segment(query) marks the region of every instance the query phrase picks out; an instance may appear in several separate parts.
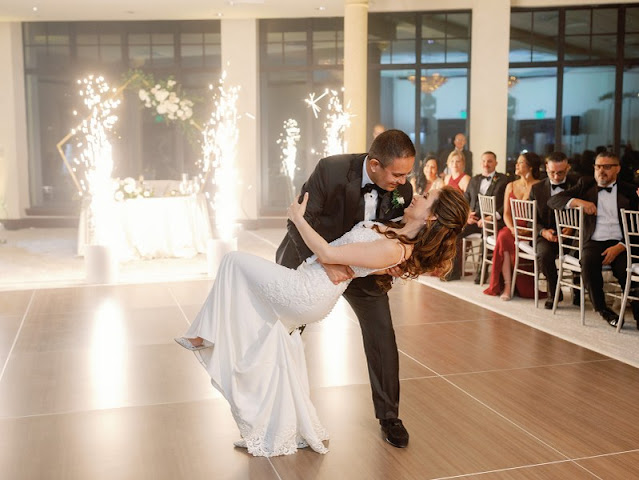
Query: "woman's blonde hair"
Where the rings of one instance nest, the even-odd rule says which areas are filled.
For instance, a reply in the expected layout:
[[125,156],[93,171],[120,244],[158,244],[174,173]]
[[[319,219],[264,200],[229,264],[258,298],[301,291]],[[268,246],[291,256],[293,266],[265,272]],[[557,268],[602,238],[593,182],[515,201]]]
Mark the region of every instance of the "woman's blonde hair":
[[453,157],[457,156],[460,158],[461,162],[461,171],[464,172],[466,163],[464,153],[456,150],[454,150],[448,155],[446,164],[450,170],[451,160]]
[[[443,186],[439,191],[438,197],[432,205],[431,212],[436,218],[432,220],[428,220],[415,238],[411,239],[401,234],[401,231],[387,231],[383,234],[389,238],[395,238],[402,242],[413,246],[412,254],[400,267],[404,271],[402,278],[415,278],[422,274],[429,272],[437,272],[440,278],[445,278],[452,268],[452,264],[456,254],[456,239],[466,224],[469,213],[469,205],[465,197],[458,189],[448,186]],[[386,276],[381,276],[377,281],[383,286],[388,286],[391,280]],[[388,224],[397,228],[401,228],[400,224]]]

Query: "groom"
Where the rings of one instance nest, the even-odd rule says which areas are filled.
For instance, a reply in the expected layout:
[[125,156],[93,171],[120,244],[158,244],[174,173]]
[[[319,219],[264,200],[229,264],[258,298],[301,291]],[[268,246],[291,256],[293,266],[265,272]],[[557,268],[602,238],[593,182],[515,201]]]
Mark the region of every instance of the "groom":
[[[404,207],[409,205],[412,200],[412,187],[405,179],[412,170],[415,159],[415,149],[411,140],[404,132],[397,130],[388,130],[375,137],[368,153],[336,155],[321,159],[303,187],[301,193],[310,192],[305,217],[311,226],[325,239],[330,242],[341,236],[361,220],[389,220],[403,215]],[[390,279],[386,288],[380,287],[376,281],[378,276],[353,279],[344,295],[356,314],[361,327],[365,352],[367,360],[375,412],[386,440],[392,445],[400,448],[408,446],[409,435],[398,416],[399,400],[399,368],[398,353],[391,316],[387,292],[390,288]],[[287,233],[276,253],[276,262],[293,269],[313,253],[305,244],[293,223],[289,221],[287,225]],[[349,266],[335,265],[323,265],[329,278],[336,284],[352,278],[353,273]]]

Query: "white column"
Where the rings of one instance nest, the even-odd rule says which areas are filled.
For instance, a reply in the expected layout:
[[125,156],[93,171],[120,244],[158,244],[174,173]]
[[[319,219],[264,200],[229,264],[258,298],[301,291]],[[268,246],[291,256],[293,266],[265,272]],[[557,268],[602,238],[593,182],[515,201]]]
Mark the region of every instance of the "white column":
[[345,0],[344,27],[344,105],[349,105],[350,110],[354,115],[351,126],[346,132],[345,137],[348,152],[364,152],[368,150],[366,129],[367,119],[366,105],[367,99],[367,66],[368,0]]
[[[259,166],[259,157],[257,149],[258,141],[258,93],[259,89],[258,74],[258,54],[257,19],[225,19],[221,21],[222,68],[227,74],[225,85],[229,87],[235,85],[240,86],[237,108],[241,117],[238,123],[239,137],[237,152],[238,175],[239,181],[237,189],[237,208],[239,219],[256,219],[258,214],[259,186],[258,178]],[[217,78],[210,81],[215,85]]]
[[0,218],[19,219],[25,215],[25,210],[29,205],[28,160],[26,125],[26,109],[24,85],[24,75],[21,24],[16,22],[0,22],[0,84],[3,92],[0,96],[0,127]]
[[469,144],[474,156],[473,173],[480,173],[480,156],[485,151],[490,150],[496,153],[498,160],[498,170],[504,172],[506,165],[507,118],[508,84],[507,86],[510,27],[510,0],[473,0],[472,15],[472,42],[471,51]]

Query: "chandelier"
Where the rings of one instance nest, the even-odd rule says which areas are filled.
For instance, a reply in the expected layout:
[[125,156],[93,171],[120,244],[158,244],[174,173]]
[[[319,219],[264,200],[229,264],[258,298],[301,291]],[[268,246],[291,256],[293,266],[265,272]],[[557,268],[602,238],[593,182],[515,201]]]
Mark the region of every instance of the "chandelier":
[[[433,73],[435,74],[420,77],[421,85],[421,91],[424,93],[432,93],[440,87],[447,82],[447,78],[437,73]],[[406,78],[412,83],[415,84],[416,76],[414,75],[410,75]]]
[[508,88],[510,88],[516,85],[519,81],[519,80],[516,76],[510,75],[508,77]]

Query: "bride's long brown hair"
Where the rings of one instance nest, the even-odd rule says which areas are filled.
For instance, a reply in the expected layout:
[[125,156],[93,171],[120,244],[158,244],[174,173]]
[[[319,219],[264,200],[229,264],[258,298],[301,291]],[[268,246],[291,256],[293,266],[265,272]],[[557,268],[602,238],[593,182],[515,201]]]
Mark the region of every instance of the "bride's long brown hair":
[[[424,273],[436,271],[442,279],[451,271],[453,260],[456,254],[456,239],[466,224],[469,213],[469,205],[463,194],[456,188],[445,186],[440,189],[439,195],[432,205],[431,212],[436,218],[432,220],[428,220],[415,238],[411,239],[401,234],[401,224],[388,222],[387,226],[399,229],[398,231],[388,230],[380,233],[391,239],[396,239],[405,244],[413,246],[413,251],[409,258],[398,266],[404,271],[402,278],[415,278]],[[391,280],[388,276],[381,276],[377,281],[383,286],[388,285]],[[374,228],[379,231],[376,225]]]

